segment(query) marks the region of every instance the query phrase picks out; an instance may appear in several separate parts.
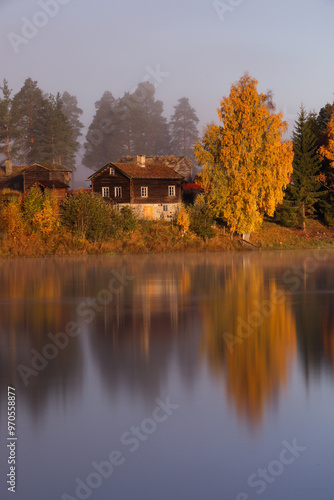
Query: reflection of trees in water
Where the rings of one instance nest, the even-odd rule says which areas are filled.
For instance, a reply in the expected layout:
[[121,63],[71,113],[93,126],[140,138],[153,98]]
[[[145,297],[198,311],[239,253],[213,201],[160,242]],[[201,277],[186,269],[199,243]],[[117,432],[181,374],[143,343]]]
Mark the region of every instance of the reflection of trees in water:
[[296,291],[293,300],[293,306],[296,318],[298,345],[301,362],[304,368],[305,376],[307,380],[313,375],[320,375],[321,371],[328,370],[332,373],[334,372],[334,284],[334,258],[328,257],[324,264],[319,264],[315,272],[308,272],[307,265],[305,269],[302,259],[298,267],[301,276],[303,275],[302,271],[305,270],[305,279],[300,279],[300,285]]
[[286,385],[289,371],[296,349],[296,335],[295,322],[289,301],[283,292],[277,288],[276,280],[265,275],[263,270],[244,261],[232,266],[229,278],[223,287],[215,287],[202,309],[205,320],[205,332],[201,348],[204,355],[209,357],[211,369],[219,377],[223,374],[228,396],[235,406],[239,415],[247,418],[253,425],[262,419],[265,407],[276,398],[280,388]]
[[90,327],[90,336],[91,350],[101,375],[101,380],[109,393],[116,394],[125,389],[133,396],[141,395],[149,405],[165,389],[171,366],[181,374],[181,378],[191,387],[196,373],[198,354],[197,304],[193,303],[190,297],[191,289],[191,270],[186,264],[186,256],[173,256],[172,261],[165,257],[142,256],[128,260],[127,273],[134,275],[135,279],[128,288],[107,306],[102,314],[98,314]]
[[[308,300],[301,283],[301,301],[281,282],[284,271],[295,262],[295,256],[287,257],[276,254],[215,254],[109,257],[93,257],[69,259],[27,259],[0,262],[0,390],[5,391],[8,382],[23,387],[21,401],[26,399],[31,412],[37,415],[45,408],[49,399],[68,400],[80,394],[85,371],[81,336],[71,339],[68,345],[37,378],[31,377],[29,387],[24,389],[16,370],[18,364],[30,365],[32,347],[40,351],[49,340],[46,333],[62,331],[68,321],[83,321],[77,314],[77,306],[89,297],[96,298],[100,290],[107,288],[113,270],[135,276],[88,325],[90,354],[108,394],[115,395],[123,389],[133,396],[139,395],[151,405],[154,398],[167,388],[168,378],[176,374],[191,389],[199,373],[198,360],[200,353],[208,360],[213,373],[219,376],[223,373],[227,392],[239,414],[254,422],[260,421],[267,404],[275,400],[280,388],[286,384],[291,358],[295,352],[295,316],[297,320],[298,344],[305,366],[319,366],[325,359],[333,365],[333,329],[332,294],[319,294]],[[223,337],[224,333],[236,335],[239,317],[245,321],[270,295],[281,290],[284,300],[273,304],[271,312],[241,343],[236,343],[232,353]],[[306,281],[308,288],[333,290],[333,272],[327,266],[315,271]]]
[[[48,365],[35,378],[34,374],[28,378],[28,387],[24,385],[20,375],[17,370],[18,365],[24,365],[30,369],[33,356],[30,350],[35,349],[40,353],[45,345],[51,342],[47,333],[56,334],[63,331],[67,322],[77,320],[76,309],[79,300],[88,295],[87,284],[90,274],[99,268],[99,262],[93,263],[88,257],[78,259],[20,259],[0,261],[0,389],[4,393],[8,384],[14,385],[20,392],[20,402],[25,401],[37,420],[45,408],[49,399],[56,398],[60,403],[74,398],[80,386],[83,373],[81,342],[76,338],[70,340],[68,346],[53,359],[48,360]],[[89,260],[93,265],[87,267]]]

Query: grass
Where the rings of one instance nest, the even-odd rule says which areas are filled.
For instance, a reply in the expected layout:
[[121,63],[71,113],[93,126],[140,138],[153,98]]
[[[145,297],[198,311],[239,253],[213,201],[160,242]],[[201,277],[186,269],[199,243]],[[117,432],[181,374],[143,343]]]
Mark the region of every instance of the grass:
[[325,226],[318,221],[309,221],[305,231],[283,227],[270,221],[265,221],[260,231],[252,234],[250,238],[251,245],[243,244],[240,237],[236,236],[232,239],[229,233],[224,234],[223,227],[215,227],[215,236],[206,241],[189,232],[183,236],[177,226],[168,222],[158,221],[141,221],[136,229],[129,233],[125,233],[114,239],[93,242],[77,237],[63,228],[61,228],[45,240],[39,233],[27,233],[12,235],[0,235],[0,257],[4,258],[24,256],[29,257],[38,257],[54,255],[59,256],[70,256],[107,254],[111,255],[126,254],[189,252],[247,251],[283,249],[334,248],[334,230]]

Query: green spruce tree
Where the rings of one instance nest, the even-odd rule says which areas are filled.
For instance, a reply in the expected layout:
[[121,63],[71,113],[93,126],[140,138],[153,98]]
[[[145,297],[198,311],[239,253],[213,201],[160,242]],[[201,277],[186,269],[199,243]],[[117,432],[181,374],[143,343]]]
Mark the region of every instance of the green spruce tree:
[[181,156],[187,156],[191,161],[195,162],[195,158],[193,150],[193,146],[198,137],[198,132],[197,125],[199,121],[194,108],[190,107],[189,98],[183,97],[178,100],[178,104],[174,107],[175,111],[171,118],[169,125],[170,128],[171,142],[170,148],[172,153]]
[[317,153],[318,145],[314,134],[311,119],[306,113],[305,109],[302,105],[300,111],[293,135],[293,148],[294,154],[293,167],[293,171],[290,182],[287,187],[282,205],[277,209],[276,216],[277,220],[285,225],[305,228],[307,218],[314,217],[316,210],[316,205],[322,195],[321,189],[321,185],[318,179],[321,163]]

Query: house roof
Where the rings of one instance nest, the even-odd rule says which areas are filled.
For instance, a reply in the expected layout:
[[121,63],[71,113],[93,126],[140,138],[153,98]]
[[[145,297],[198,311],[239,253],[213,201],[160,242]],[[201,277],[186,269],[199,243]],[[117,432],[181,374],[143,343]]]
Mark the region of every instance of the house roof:
[[115,167],[122,173],[127,177],[131,179],[165,179],[182,180],[183,178],[182,176],[170,168],[165,165],[157,163],[147,164],[143,168],[134,163],[111,163],[111,162],[106,165],[90,176],[88,179],[92,179],[97,175],[101,173],[106,169],[111,167]]
[[[186,162],[190,167],[193,167],[193,163],[189,159],[187,156],[167,155],[162,156],[146,156],[146,165],[155,164],[159,164],[167,166],[173,168],[179,165],[182,160]],[[135,156],[122,156],[118,163],[134,163],[136,158]]]
[[68,189],[68,185],[65,183],[59,180],[37,180],[39,181],[35,181],[28,187],[30,188],[38,184],[39,185],[46,188],[53,189],[53,188],[58,189]]
[[12,173],[8,175],[6,175],[6,167],[4,166],[0,166],[0,178],[3,179],[8,179],[16,176],[20,174],[33,167],[39,166],[40,167],[50,171],[66,172],[70,172],[71,170],[65,168],[59,165],[47,164],[44,165],[36,163],[34,163],[30,165],[16,166],[12,165]]

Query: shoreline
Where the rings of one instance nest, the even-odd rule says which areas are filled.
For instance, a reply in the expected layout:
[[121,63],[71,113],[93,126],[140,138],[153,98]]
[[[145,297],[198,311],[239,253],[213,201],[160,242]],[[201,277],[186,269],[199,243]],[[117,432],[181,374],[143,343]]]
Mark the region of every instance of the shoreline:
[[216,227],[215,236],[205,241],[189,232],[183,236],[177,226],[157,221],[143,221],[138,228],[131,232],[122,234],[119,238],[92,242],[68,233],[57,232],[48,239],[43,239],[40,234],[33,233],[27,237],[17,238],[15,236],[3,238],[0,244],[0,259],[9,259],[17,257],[24,257],[29,258],[59,256],[117,255],[192,253],[207,252],[211,253],[222,252],[258,252],[272,250],[334,249],[334,230],[325,226],[318,221],[309,221],[306,230],[286,228],[270,221],[265,221],[260,231],[251,234],[249,245],[242,241],[240,236],[231,237],[229,233],[225,234],[223,228]]

